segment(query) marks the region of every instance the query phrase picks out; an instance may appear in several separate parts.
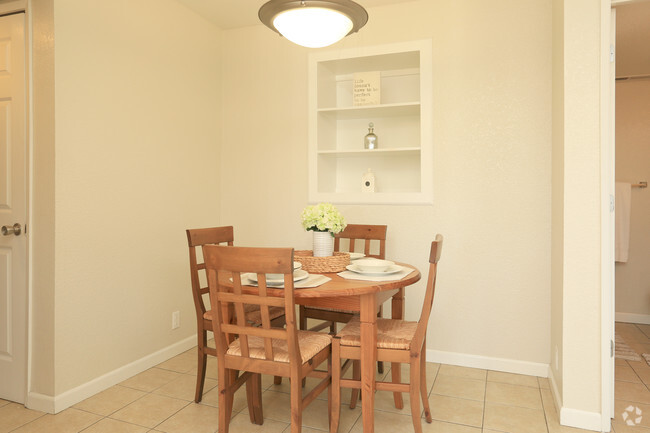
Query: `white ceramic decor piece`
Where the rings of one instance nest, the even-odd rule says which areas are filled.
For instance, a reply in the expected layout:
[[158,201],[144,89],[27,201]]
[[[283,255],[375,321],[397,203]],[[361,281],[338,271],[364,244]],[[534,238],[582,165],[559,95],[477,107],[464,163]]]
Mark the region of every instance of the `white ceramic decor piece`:
[[314,257],[327,257],[333,255],[334,243],[334,239],[333,235],[329,232],[323,232],[313,231],[313,253]]

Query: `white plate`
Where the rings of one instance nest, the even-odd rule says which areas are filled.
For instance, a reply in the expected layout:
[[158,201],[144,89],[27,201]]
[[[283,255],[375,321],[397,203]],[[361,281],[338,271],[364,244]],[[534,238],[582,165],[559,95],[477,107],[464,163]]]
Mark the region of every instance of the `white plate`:
[[[300,269],[293,272],[293,278],[294,282],[299,281],[306,279],[310,275],[307,271]],[[284,278],[280,278],[278,279],[267,279],[267,285],[284,285]],[[259,282],[258,281],[257,274],[253,273],[244,274],[247,278],[255,283]]]
[[350,260],[356,260],[365,257],[365,255],[366,254],[353,252],[348,254],[350,254]]
[[354,264],[346,265],[346,269],[359,274],[366,275],[372,275],[376,276],[383,275],[389,275],[400,271],[404,269],[402,266],[396,265],[392,265],[384,271],[380,272],[367,272],[360,269]]

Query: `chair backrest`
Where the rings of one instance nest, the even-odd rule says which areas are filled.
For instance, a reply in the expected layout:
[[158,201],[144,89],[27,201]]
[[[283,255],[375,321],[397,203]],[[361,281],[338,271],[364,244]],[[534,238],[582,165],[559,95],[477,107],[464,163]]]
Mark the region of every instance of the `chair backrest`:
[[[385,259],[385,250],[387,225],[372,225],[348,224],[342,232],[335,234],[334,247],[334,251],[342,251],[341,239],[349,239],[349,244],[346,252],[355,252],[355,245],[357,240],[364,240],[364,254],[368,257],[372,257],[381,259]],[[379,245],[379,254],[371,254],[371,241],[378,241]]]
[[[220,363],[228,348],[228,343],[234,340],[233,336],[238,336],[241,357],[269,361],[273,361],[275,348],[272,343],[273,339],[287,341],[289,364],[298,366],[302,364],[298,340],[295,316],[293,275],[293,248],[259,248],[206,245],[203,249],[207,273],[213,317],[212,323],[218,357]],[[268,290],[279,290],[267,286],[265,273],[284,274],[283,297],[269,295]],[[271,306],[286,308],[286,328],[272,327],[269,312]],[[262,320],[260,326],[253,325],[246,320],[245,305],[259,305]],[[241,276],[246,273],[257,274],[257,287],[244,286]],[[263,340],[263,352],[251,348],[250,341],[254,338]],[[234,314],[234,319],[230,317],[227,314]]]
[[232,226],[225,226],[219,227],[195,229],[190,229],[186,230],[189,248],[190,266],[190,272],[193,296],[197,315],[197,320],[203,320],[203,315],[206,311],[203,295],[209,292],[207,285],[201,288],[201,280],[200,275],[201,271],[205,272],[205,262],[198,263],[196,248],[209,244],[226,244],[232,247],[234,240],[234,230]]
[[422,347],[425,338],[435,292],[437,272],[437,265],[440,260],[443,240],[443,235],[437,234],[434,241],[431,243],[431,247],[429,261],[430,264],[425,296],[421,314],[413,341],[411,345],[411,352],[419,352]]

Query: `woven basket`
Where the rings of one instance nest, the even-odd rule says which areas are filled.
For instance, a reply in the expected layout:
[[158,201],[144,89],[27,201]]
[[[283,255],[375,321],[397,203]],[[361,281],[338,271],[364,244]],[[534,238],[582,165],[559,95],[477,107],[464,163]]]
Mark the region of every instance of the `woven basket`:
[[326,273],[339,272],[345,270],[346,266],[350,264],[350,254],[345,252],[334,252],[334,256],[322,257],[313,257],[313,250],[298,250],[294,252],[294,260],[298,261],[302,264],[302,268],[308,272],[317,273]]

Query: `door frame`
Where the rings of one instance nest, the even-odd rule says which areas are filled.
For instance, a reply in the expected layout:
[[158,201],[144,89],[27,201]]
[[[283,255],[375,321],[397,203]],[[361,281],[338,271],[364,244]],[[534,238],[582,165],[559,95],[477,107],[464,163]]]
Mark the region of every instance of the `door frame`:
[[615,156],[615,49],[616,16],[613,1],[601,1],[601,149],[601,315],[601,431],[608,433],[611,429],[611,421],[614,416],[614,370],[615,366],[614,351],[615,292],[614,251],[615,216],[614,212]]
[[25,274],[26,305],[25,318],[25,360],[25,364],[24,398],[23,405],[27,402],[31,378],[31,310],[32,298],[31,275],[31,238],[28,234],[28,230],[31,231],[31,201],[32,157],[31,132],[31,34],[27,8],[27,0],[11,0],[0,3],[0,16],[6,16],[20,13],[24,13],[24,36],[25,76],[25,105],[24,109],[25,121],[25,157],[26,161],[25,170],[25,199],[26,203],[25,228],[26,244],[25,261],[26,265]]

